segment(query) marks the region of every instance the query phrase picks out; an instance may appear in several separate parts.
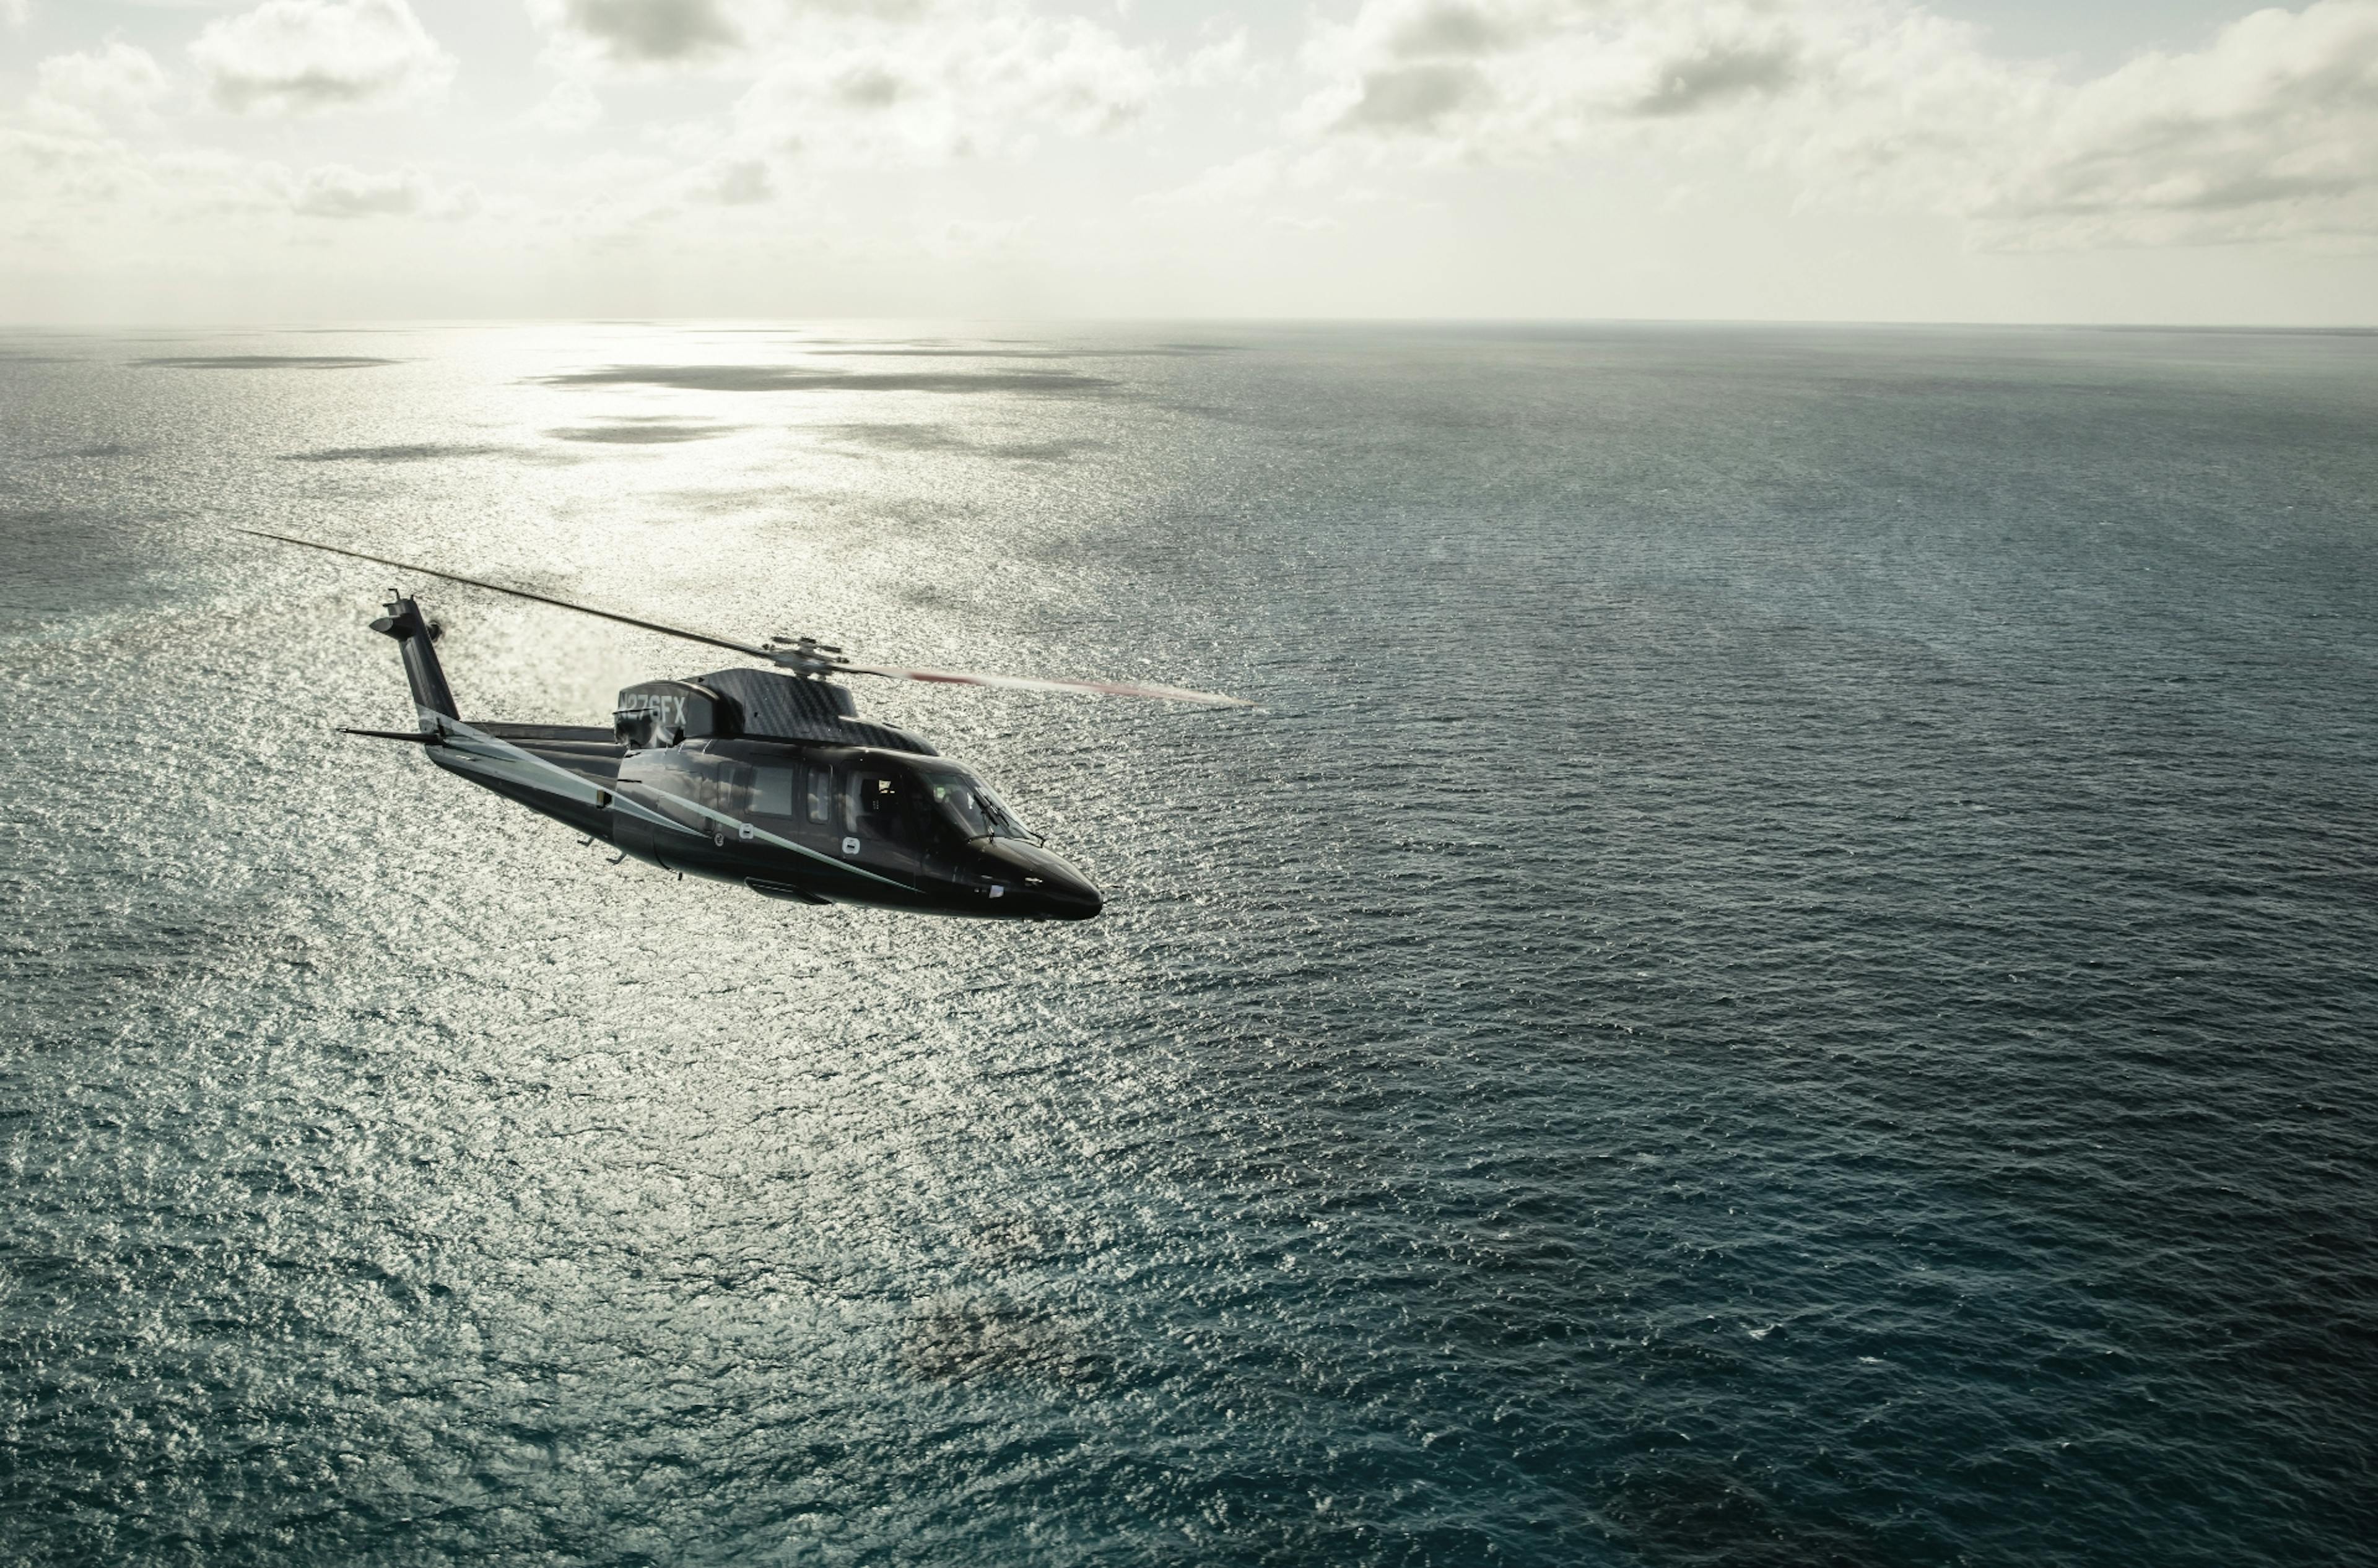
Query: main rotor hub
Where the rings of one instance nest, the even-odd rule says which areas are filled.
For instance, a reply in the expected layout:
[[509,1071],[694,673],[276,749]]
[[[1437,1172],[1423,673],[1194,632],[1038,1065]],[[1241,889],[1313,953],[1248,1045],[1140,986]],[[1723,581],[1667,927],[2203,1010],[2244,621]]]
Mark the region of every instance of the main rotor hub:
[[848,664],[843,650],[839,646],[825,644],[811,637],[794,638],[780,634],[767,638],[765,649],[768,657],[776,664],[815,676],[835,672]]

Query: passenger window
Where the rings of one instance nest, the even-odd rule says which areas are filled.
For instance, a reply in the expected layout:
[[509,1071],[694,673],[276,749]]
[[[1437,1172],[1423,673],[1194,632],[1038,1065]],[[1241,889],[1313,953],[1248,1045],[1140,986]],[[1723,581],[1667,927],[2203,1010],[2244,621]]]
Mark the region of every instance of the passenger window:
[[739,816],[748,809],[753,788],[754,771],[751,766],[728,761],[716,763],[713,780],[711,808],[715,810]]
[[757,770],[752,808],[758,813],[784,817],[794,816],[794,781],[797,770],[787,767],[763,767]]
[[805,768],[807,818],[810,822],[822,825],[830,823],[832,815],[833,776],[830,769],[820,764]]

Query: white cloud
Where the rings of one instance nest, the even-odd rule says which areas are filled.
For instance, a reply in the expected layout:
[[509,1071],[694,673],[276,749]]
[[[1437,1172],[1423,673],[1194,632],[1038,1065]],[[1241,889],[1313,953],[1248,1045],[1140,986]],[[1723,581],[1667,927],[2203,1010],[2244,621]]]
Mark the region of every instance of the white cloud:
[[68,130],[96,133],[106,120],[145,120],[170,87],[163,70],[147,51],[113,40],[98,50],[51,56],[41,62],[28,111],[35,122]]
[[1259,80],[1268,74],[1267,66],[1254,56],[1246,30],[1240,26],[1191,52],[1178,73],[1180,80],[1193,87],[1240,86]]
[[1723,0],[1685,7],[1651,0],[1370,0],[1345,24],[1316,29],[1305,60],[1320,78],[1293,122],[1310,142],[1398,162],[1540,164],[1579,156],[1639,160],[1693,156],[1789,172],[1807,200],[1966,217],[1988,243],[2019,245],[2198,242],[2346,233],[2378,236],[2378,0],[2321,0],[2301,11],[2258,11],[2186,55],[2149,54],[2092,81],[2064,81],[2046,67],[1989,57],[1975,30],[1901,0]]
[[455,64],[427,33],[403,0],[270,0],[250,12],[210,23],[190,46],[189,54],[205,75],[215,104],[234,113],[283,114],[378,107],[434,93],[450,78]]
[[1158,89],[1159,71],[1149,56],[1087,19],[1047,18],[997,0],[990,4],[922,4],[875,14],[814,12],[772,47],[757,79],[735,107],[735,135],[744,145],[835,164],[931,164],[968,158],[1012,156],[1029,150],[1043,132],[1083,137],[1114,130],[1139,116]]
[[1300,124],[1315,132],[1423,138],[1457,156],[1509,161],[1640,139],[1631,128],[1645,121],[1687,121],[1796,103],[1855,112],[1867,81],[1929,82],[1947,66],[1979,57],[1974,31],[1894,0],[1720,0],[1687,6],[1645,0],[1370,0],[1346,26],[1319,29],[1305,55],[1326,79],[1300,112]]
[[284,178],[278,168],[200,147],[142,150],[107,135],[0,127],[0,209],[23,224],[19,235],[41,258],[57,265],[81,259],[100,266],[172,249],[158,244],[162,225],[189,234],[228,222],[240,234],[253,234],[256,218],[287,209]]
[[307,171],[291,190],[291,207],[301,215],[337,219],[410,215],[421,211],[432,197],[427,181],[409,169],[370,174],[343,165],[329,165]]
[[557,84],[542,102],[522,116],[527,123],[558,134],[578,134],[592,128],[602,117],[602,108],[592,85],[582,78],[571,77]]
[[1286,197],[1306,206],[1325,189],[1336,199],[1347,199],[1353,195],[1345,185],[1347,169],[1325,148],[1292,156],[1276,149],[1265,149],[1208,169],[1183,186],[1138,197],[1136,205],[1154,210],[1178,209],[1190,212],[1254,208],[1275,198]]
[[751,206],[770,201],[775,193],[773,178],[766,164],[757,160],[742,160],[704,170],[694,185],[694,194],[702,199],[722,206]]
[[2292,233],[2378,233],[2378,5],[2369,0],[2324,0],[2300,13],[2262,10],[2227,28],[2204,50],[2182,55],[2148,54],[2072,92],[2017,162],[1993,174],[1973,210],[2026,238],[2079,242],[2263,238]]

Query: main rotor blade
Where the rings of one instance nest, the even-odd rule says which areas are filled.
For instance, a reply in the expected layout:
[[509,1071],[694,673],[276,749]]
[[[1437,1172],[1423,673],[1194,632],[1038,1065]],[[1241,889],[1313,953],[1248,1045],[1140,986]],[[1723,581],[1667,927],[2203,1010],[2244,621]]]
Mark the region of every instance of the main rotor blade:
[[[1214,707],[1255,707],[1247,700],[1160,685],[1027,677],[991,673],[857,664],[827,660],[820,673],[862,675],[940,684],[970,685],[1000,688],[1153,698]],[[598,608],[480,579],[273,533],[240,528],[234,532],[449,581],[579,613],[671,637],[731,651],[778,664],[793,663],[787,652],[729,640]]]
[[764,648],[594,607],[498,583],[290,536],[247,529],[234,529],[240,533],[453,581],[601,618],[693,642],[706,644],[775,663],[774,656]]
[[842,673],[943,684],[959,684],[1023,690],[1085,692],[1104,695],[1154,698],[1215,707],[1255,707],[1254,702],[1233,697],[1160,685],[1028,677],[981,672],[880,666],[852,664],[841,666]]

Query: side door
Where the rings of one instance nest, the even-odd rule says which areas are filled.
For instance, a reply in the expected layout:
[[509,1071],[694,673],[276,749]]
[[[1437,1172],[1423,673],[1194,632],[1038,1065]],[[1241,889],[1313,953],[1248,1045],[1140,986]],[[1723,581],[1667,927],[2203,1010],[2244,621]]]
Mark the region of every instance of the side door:
[[734,819],[740,827],[730,827],[714,820],[710,824],[715,841],[724,845],[751,838],[751,822],[754,806],[756,773],[752,765],[726,758],[707,756],[703,759],[700,798],[703,805]]

